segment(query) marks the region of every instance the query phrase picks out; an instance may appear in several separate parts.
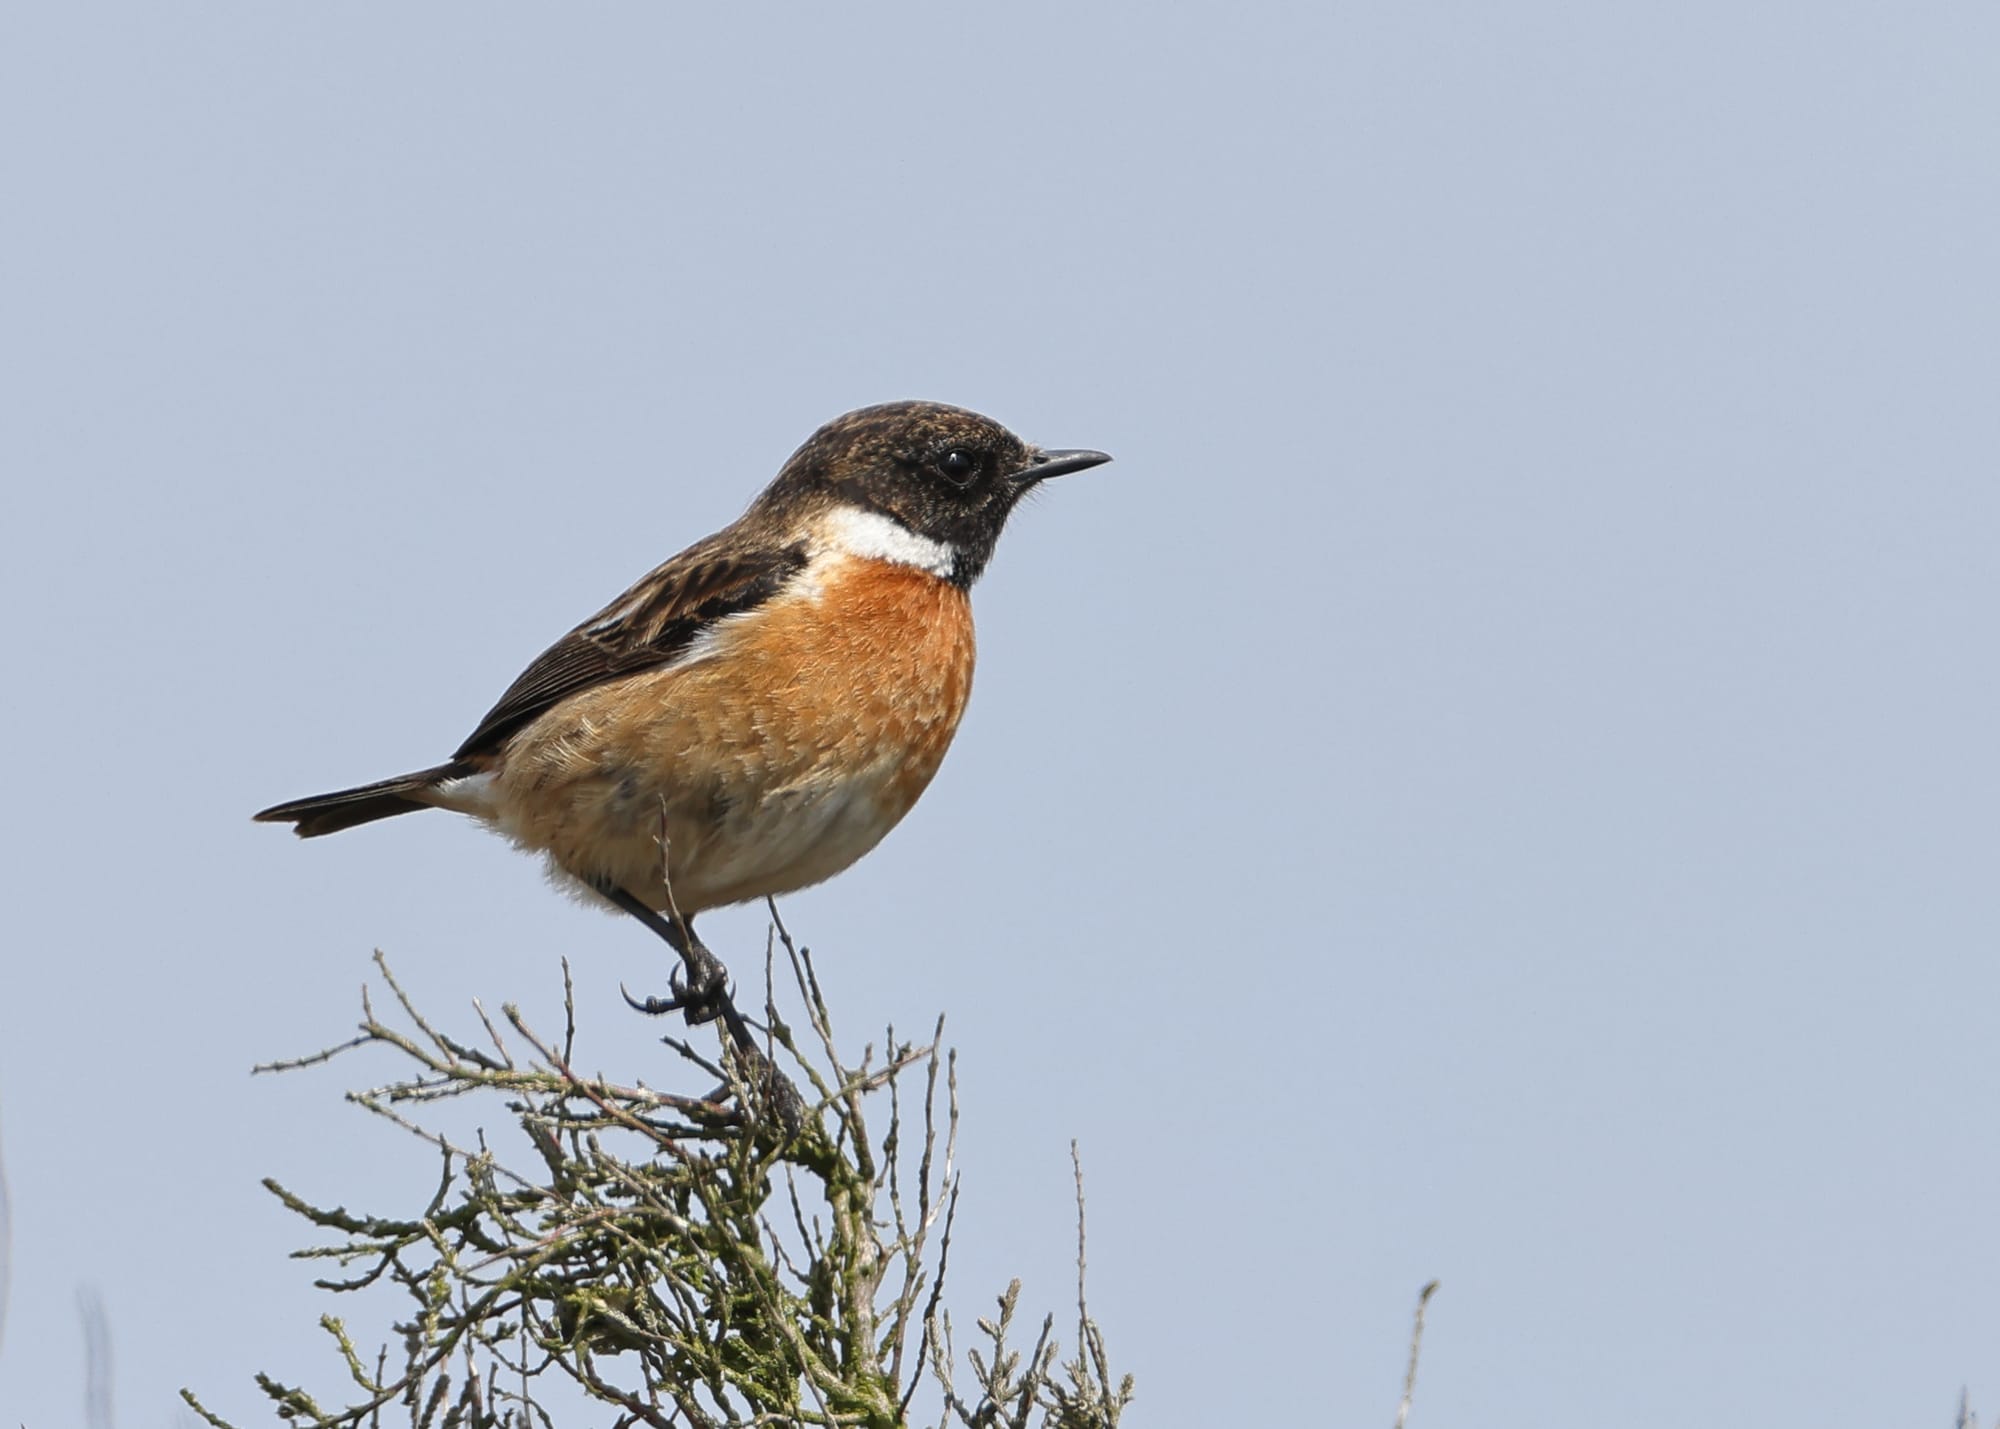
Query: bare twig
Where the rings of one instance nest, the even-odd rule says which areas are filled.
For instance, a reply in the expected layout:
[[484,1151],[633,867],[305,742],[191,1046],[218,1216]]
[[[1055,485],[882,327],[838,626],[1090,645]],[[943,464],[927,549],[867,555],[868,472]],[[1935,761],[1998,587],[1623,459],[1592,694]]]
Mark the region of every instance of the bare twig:
[[4,1346],[6,1318],[11,1284],[11,1258],[12,1254],[11,1209],[4,1159],[0,1156],[0,1346]]
[[[435,1149],[440,1173],[414,1213],[383,1215],[318,1206],[270,1181],[274,1195],[314,1226],[319,1242],[299,1254],[345,1268],[319,1285],[337,1295],[392,1289],[408,1297],[390,1345],[365,1356],[343,1320],[324,1319],[353,1402],[334,1408],[295,1386],[260,1377],[262,1391],[290,1422],[328,1429],[375,1429],[401,1404],[415,1429],[553,1427],[543,1385],[565,1384],[612,1411],[612,1423],[702,1429],[752,1425],[901,1426],[927,1370],[962,1423],[1059,1429],[1112,1424],[1130,1389],[1106,1385],[1102,1341],[1083,1307],[1079,1240],[1079,1357],[1059,1384],[1049,1318],[1025,1358],[1006,1344],[1020,1288],[1011,1287],[972,1360],[976,1404],[952,1388],[950,1321],[942,1299],[959,1205],[956,1060],[941,1048],[942,1019],[924,1047],[886,1037],[884,1057],[844,1061],[811,956],[774,917],[766,961],[767,1058],[787,1057],[814,1089],[818,1105],[782,1133],[735,1106],[579,1072],[573,984],[564,965],[562,1036],[545,1039],[511,1002],[496,1019],[475,1002],[478,1036],[462,1041],[421,1015],[378,957],[380,975],[397,1005],[385,1022],[364,989],[359,1037],[276,1068],[314,1065],[366,1045],[398,1058],[396,1075],[348,1098]],[[431,1117],[436,1101],[480,1097],[519,1130],[529,1154],[516,1162],[503,1139],[451,1132]],[[769,972],[782,945],[817,1048],[804,1056],[777,1011]],[[670,1040],[681,1076],[734,1071]],[[898,1079],[923,1067],[922,1132]],[[885,1091],[889,1126],[878,1136],[867,1121]],[[189,1394],[187,1404],[208,1425],[224,1422]]]
[[1415,1311],[1408,1360],[1402,1395],[1395,1420],[1395,1429],[1404,1429],[1411,1409],[1418,1368],[1420,1349],[1428,1302],[1437,1290],[1440,1282],[1434,1280],[1422,1287]]

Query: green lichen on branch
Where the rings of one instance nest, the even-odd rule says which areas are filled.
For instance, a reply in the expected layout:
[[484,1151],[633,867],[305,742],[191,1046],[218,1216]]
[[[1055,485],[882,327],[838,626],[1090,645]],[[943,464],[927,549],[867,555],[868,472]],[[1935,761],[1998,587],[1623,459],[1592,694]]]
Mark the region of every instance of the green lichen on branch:
[[[270,1180],[266,1187],[323,1237],[299,1257],[333,1262],[343,1275],[314,1282],[334,1295],[401,1292],[396,1344],[366,1355],[338,1316],[321,1318],[344,1369],[345,1387],[323,1397],[265,1375],[257,1383],[283,1419],[311,1426],[551,1426],[610,1408],[614,1426],[905,1425],[926,1379],[943,1425],[1110,1429],[1131,1396],[1130,1378],[1112,1383],[1100,1333],[1083,1307],[1080,1220],[1077,1354],[1059,1367],[1051,1316],[1026,1357],[1008,1348],[1019,1283],[1001,1297],[999,1317],[979,1321],[983,1345],[958,1367],[941,1296],[957,1201],[955,1059],[938,1045],[887,1040],[879,1064],[870,1048],[855,1067],[842,1063],[812,960],[774,925],[805,1010],[811,1051],[767,1002],[765,1056],[803,1082],[806,1115],[772,1114],[766,1073],[667,1038],[685,1070],[721,1086],[707,1096],[680,1095],[577,1073],[574,1010],[565,967],[565,1028],[560,1040],[543,1039],[511,1004],[497,1023],[475,1004],[483,1033],[475,1042],[448,1036],[416,1009],[378,953],[377,968],[401,1015],[384,1021],[365,989],[359,1036],[321,1053],[267,1071],[320,1063],[369,1045],[389,1049],[401,1062],[397,1077],[347,1098],[430,1145],[440,1160],[437,1185],[418,1213],[368,1214],[321,1206]],[[461,1145],[425,1114],[438,1101],[480,1097],[522,1134],[506,1162],[481,1131]],[[226,1425],[190,1393],[186,1401],[210,1425]],[[884,1134],[872,1136],[867,1116],[887,1114]]]

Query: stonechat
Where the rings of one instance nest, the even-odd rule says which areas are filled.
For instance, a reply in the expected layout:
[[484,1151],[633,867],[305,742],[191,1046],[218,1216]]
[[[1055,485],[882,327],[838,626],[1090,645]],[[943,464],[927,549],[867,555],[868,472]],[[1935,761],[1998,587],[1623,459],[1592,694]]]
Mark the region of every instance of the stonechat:
[[976,412],[914,400],[864,408],[829,422],[802,445],[740,519],[660,565],[533,660],[447,761],[418,772],[268,807],[256,820],[290,823],[306,839],[431,807],[471,815],[547,861],[554,877],[637,916],[681,953],[689,979],[675,999],[646,1005],[724,1017],[740,1046],[749,1036],[728,1001],[723,970],[692,933],[693,917],[708,909],[799,889],[832,877],[874,847],[910,809],[936,773],[967,704],[975,657],[969,595],[1016,503],[1039,482],[1109,461],[1097,450],[1041,450]]

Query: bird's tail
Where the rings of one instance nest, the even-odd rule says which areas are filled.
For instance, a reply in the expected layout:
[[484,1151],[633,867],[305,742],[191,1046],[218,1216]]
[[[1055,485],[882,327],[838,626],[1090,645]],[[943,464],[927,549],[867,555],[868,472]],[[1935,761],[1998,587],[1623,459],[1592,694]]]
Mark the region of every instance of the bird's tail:
[[252,816],[256,821],[292,823],[299,837],[308,838],[334,833],[351,827],[433,806],[424,795],[437,785],[468,772],[454,762],[349,789],[302,798],[272,806]]

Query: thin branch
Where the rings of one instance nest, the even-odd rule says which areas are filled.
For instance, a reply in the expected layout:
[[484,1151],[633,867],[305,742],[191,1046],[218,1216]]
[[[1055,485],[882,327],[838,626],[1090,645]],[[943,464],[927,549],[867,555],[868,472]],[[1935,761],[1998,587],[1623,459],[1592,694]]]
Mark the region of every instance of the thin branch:
[[[394,1339],[366,1357],[342,1320],[324,1318],[352,1404],[327,1408],[302,1389],[261,1376],[265,1396],[293,1423],[325,1429],[377,1429],[402,1406],[414,1429],[553,1429],[543,1385],[572,1385],[618,1424],[703,1429],[757,1425],[900,1426],[926,1373],[943,1389],[946,1416],[978,1427],[1111,1425],[1129,1390],[1109,1390],[1101,1338],[1082,1305],[1081,1174],[1079,1164],[1079,1335],[1073,1389],[1057,1382],[1050,1316],[1025,1356],[1009,1347],[1018,1283],[972,1354],[976,1405],[953,1388],[950,1322],[942,1298],[959,1216],[957,1068],[939,1022],[927,1046],[902,1043],[890,1029],[880,1060],[867,1048],[857,1065],[842,1058],[810,950],[797,946],[774,912],[766,947],[767,1057],[788,1056],[814,1088],[818,1104],[785,1128],[742,1113],[749,1095],[731,1058],[719,1066],[670,1040],[680,1075],[738,1074],[734,1105],[580,1073],[573,983],[564,965],[562,1037],[545,1040],[512,1002],[494,1019],[474,1000],[479,1032],[468,1042],[422,1016],[378,956],[380,975],[396,1002],[383,1021],[364,987],[360,1035],[338,1048],[277,1066],[310,1066],[361,1045],[380,1045],[400,1057],[399,1075],[347,1098],[434,1149],[438,1173],[418,1209],[393,1216],[319,1206],[270,1181],[271,1190],[322,1239],[298,1254],[351,1267],[346,1278],[319,1281],[330,1293],[407,1296]],[[519,1130],[527,1156],[511,1157],[508,1138],[449,1131],[434,1120],[433,1103],[469,1096]],[[777,1010],[772,971],[782,945],[818,1049],[804,1056]],[[903,1097],[900,1079],[922,1064],[923,1098]],[[887,1133],[872,1134],[866,1116],[886,1092]],[[902,1117],[923,1107],[921,1145]],[[224,1423],[189,1394],[188,1406],[209,1425]]]
[[1395,1419],[1395,1429],[1405,1429],[1412,1404],[1418,1368],[1420,1349],[1428,1302],[1439,1287],[1440,1282],[1434,1280],[1422,1287],[1415,1311],[1408,1360],[1402,1395]]

